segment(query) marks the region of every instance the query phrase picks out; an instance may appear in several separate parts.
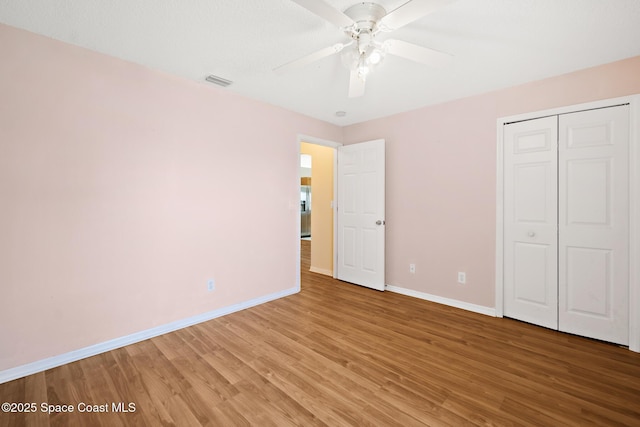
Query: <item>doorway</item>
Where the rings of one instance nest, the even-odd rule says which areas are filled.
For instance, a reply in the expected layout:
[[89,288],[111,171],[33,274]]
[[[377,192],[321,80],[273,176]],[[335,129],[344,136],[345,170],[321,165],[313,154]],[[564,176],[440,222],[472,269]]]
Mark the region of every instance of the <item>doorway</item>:
[[[332,254],[324,260],[332,260],[330,269],[319,268],[316,262],[317,250],[315,224],[322,224],[326,226],[328,222],[319,221],[315,213],[311,212],[311,271],[328,275],[341,280],[381,291],[385,288],[385,181],[385,140],[381,139],[351,144],[344,147],[338,143],[302,136],[298,136],[299,149],[311,148],[315,146],[330,147],[333,168],[331,197],[322,202],[315,195],[315,171],[326,169],[313,167],[311,181],[313,206],[331,210],[331,225],[332,233],[320,234],[331,237],[331,244],[325,246],[325,254]],[[298,232],[300,232],[300,221],[298,221]],[[298,270],[302,265],[298,259]]]
[[[309,271],[334,277],[334,192],[336,152],[336,147],[305,138],[299,141],[301,162],[300,173],[301,196],[300,235],[305,253],[300,252],[303,256],[308,257]],[[306,265],[306,260],[301,265]]]

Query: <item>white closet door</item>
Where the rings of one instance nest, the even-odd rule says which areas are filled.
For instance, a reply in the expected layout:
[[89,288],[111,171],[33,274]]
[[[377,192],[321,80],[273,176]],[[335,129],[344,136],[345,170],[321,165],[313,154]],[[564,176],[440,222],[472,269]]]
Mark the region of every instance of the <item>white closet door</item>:
[[504,265],[504,315],[510,317],[550,328],[557,329],[558,322],[557,279],[557,116],[509,124],[504,127]]
[[559,121],[559,302],[559,330],[624,345],[628,345],[629,219],[629,120],[628,105],[561,115]]

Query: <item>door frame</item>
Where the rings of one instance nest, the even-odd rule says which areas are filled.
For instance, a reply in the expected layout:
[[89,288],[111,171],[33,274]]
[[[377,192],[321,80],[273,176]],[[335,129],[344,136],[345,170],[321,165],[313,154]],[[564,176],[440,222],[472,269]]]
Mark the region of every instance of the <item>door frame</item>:
[[503,126],[508,123],[539,118],[547,116],[564,114],[625,104],[629,104],[630,121],[629,148],[629,227],[630,234],[629,249],[629,350],[640,353],[640,263],[637,259],[640,255],[640,199],[638,195],[640,191],[640,94],[632,95],[560,107],[498,118],[496,125],[497,142],[496,161],[497,176],[496,183],[496,252],[495,313],[496,317],[503,317],[504,313],[504,267],[503,263],[504,251],[504,232],[503,228],[504,210],[504,156]]
[[[337,212],[336,208],[337,192],[337,148],[344,144],[334,141],[301,134],[297,134],[297,149],[297,182],[300,183],[300,146],[301,142],[334,148],[333,165],[333,199],[332,206],[333,228],[333,245],[332,254],[333,260],[332,277],[336,279],[337,251]],[[296,268],[297,288],[299,291],[301,285],[300,280],[301,267],[300,262],[300,240],[301,222],[300,215],[297,215],[297,224],[296,231],[297,235],[296,242],[297,247]],[[299,187],[297,191],[299,192]]]

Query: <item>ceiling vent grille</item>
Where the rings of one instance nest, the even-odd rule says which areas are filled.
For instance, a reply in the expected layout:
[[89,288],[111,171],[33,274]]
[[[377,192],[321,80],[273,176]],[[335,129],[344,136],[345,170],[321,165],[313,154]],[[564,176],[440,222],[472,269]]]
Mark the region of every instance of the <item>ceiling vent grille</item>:
[[216,84],[223,87],[226,87],[232,84],[233,82],[229,80],[213,75],[209,75],[206,77],[206,81]]

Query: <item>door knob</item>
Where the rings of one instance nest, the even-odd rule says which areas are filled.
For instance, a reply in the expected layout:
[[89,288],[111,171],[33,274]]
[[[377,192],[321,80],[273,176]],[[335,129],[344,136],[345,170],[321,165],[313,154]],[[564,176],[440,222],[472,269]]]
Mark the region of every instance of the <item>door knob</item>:
[[377,220],[376,223],[376,225],[382,225],[383,223],[383,221],[379,220]]
[[530,231],[529,233],[528,231],[528,236],[531,237],[535,237],[536,233],[532,231]]

